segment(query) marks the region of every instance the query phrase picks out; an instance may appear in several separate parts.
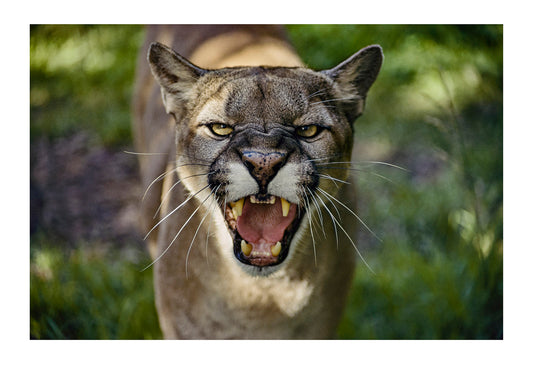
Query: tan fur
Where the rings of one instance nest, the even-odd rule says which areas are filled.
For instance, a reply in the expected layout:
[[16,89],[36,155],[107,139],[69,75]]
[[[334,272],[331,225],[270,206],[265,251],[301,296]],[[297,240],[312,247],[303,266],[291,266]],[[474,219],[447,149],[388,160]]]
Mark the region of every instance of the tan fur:
[[[134,135],[137,152],[153,154],[140,157],[141,174],[145,187],[151,186],[143,202],[142,221],[144,232],[149,232],[148,243],[153,260],[155,293],[160,323],[165,338],[251,338],[259,339],[334,338],[353,275],[356,253],[350,240],[338,228],[338,247],[333,223],[325,210],[320,211],[325,220],[320,222],[316,211],[311,226],[305,217],[292,243],[286,260],[263,275],[252,273],[235,258],[232,241],[220,209],[205,190],[183,205],[189,193],[198,191],[207,184],[205,176],[185,178],[207,170],[190,162],[217,162],[223,167],[234,166],[237,172],[246,172],[243,162],[223,148],[225,140],[215,141],[202,122],[212,118],[229,123],[241,115],[248,126],[242,130],[243,135],[262,124],[265,130],[290,130],[317,119],[334,124],[333,130],[324,132],[317,142],[305,144],[304,150],[313,157],[328,156],[329,161],[349,161],[352,147],[351,121],[360,114],[368,88],[377,74],[382,60],[377,58],[369,80],[349,78],[358,85],[345,105],[354,109],[346,116],[338,109],[333,113],[323,104],[291,112],[291,105],[296,106],[301,90],[298,79],[325,82],[336,95],[345,95],[346,85],[334,83],[346,77],[336,71],[318,74],[304,68],[292,69],[285,80],[275,73],[237,69],[220,77],[207,75],[197,80],[190,78],[180,62],[174,63],[158,58],[167,54],[160,46],[158,56],[152,48],[152,69],[163,89],[163,102],[160,87],[152,77],[145,57],[151,42],[158,41],[170,46],[197,66],[206,69],[260,65],[302,67],[302,63],[286,40],[282,29],[268,26],[162,26],[149,28],[139,63],[134,104]],[[355,208],[354,187],[322,179],[318,186],[336,195],[347,207]],[[312,165],[296,152],[291,152],[284,175],[304,180],[308,178],[298,168],[310,169]],[[355,219],[339,205],[340,219],[330,203],[330,209],[350,236],[355,235]],[[259,96],[254,79],[273,92],[263,102],[250,100]],[[261,151],[275,150],[262,137],[250,137]],[[341,180],[347,179],[347,169],[326,171]],[[281,192],[292,178],[282,182],[271,180]],[[282,112],[295,126],[286,126],[278,118]],[[241,102],[247,105],[234,115],[229,106],[239,109]],[[239,177],[234,175],[226,178],[240,186]],[[181,204],[181,209],[161,222],[164,217]],[[157,178],[178,166],[177,172]],[[163,200],[158,216],[153,217]],[[368,73],[366,65],[361,75]],[[175,84],[174,74],[180,77]]]
[[[254,66],[266,65],[275,66],[285,66],[290,67],[303,66],[303,63],[297,55],[290,48],[280,43],[279,39],[268,36],[256,38],[244,31],[234,31],[211,38],[198,47],[194,52],[190,60],[203,68],[212,69],[227,67],[232,67],[245,65]],[[230,55],[223,54],[223,52],[232,50],[236,51]]]

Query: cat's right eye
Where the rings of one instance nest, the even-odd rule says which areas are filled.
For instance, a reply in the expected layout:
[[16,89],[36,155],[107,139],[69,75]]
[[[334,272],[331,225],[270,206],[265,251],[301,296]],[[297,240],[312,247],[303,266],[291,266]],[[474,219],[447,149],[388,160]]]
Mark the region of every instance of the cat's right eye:
[[213,123],[208,125],[208,126],[212,132],[214,134],[218,136],[226,136],[230,135],[233,131],[233,129],[231,126],[221,123]]

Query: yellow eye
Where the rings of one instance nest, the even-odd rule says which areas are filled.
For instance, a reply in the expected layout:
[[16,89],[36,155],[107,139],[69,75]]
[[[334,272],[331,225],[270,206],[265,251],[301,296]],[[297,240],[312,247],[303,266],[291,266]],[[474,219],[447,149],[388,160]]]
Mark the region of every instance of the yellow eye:
[[314,125],[307,125],[305,126],[301,126],[296,129],[297,134],[301,137],[308,138],[315,136],[319,133],[320,129],[318,126]]
[[209,126],[211,130],[215,135],[222,136],[226,136],[230,135],[233,131],[232,127],[228,125],[219,123],[214,123]]

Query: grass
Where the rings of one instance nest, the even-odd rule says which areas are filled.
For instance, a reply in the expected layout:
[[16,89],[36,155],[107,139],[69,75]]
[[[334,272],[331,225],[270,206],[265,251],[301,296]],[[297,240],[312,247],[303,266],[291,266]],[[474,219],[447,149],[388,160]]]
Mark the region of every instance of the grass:
[[97,245],[83,246],[67,254],[55,245],[46,245],[47,241],[33,242],[31,253],[31,290],[30,294],[31,310],[30,334],[33,339],[161,339],[153,298],[152,277],[151,270],[141,271],[148,261],[134,263],[101,255],[101,248]]
[[[360,202],[358,213],[383,241],[379,242],[363,229],[358,234],[358,244],[375,275],[361,263],[357,270],[347,309],[339,329],[341,339],[501,339],[503,335],[503,40],[503,27],[496,25],[457,26],[427,25],[290,25],[289,34],[299,53],[310,66],[318,69],[329,68],[367,44],[380,43],[385,51],[385,64],[375,85],[370,92],[365,115],[356,122],[356,160],[383,160],[404,167],[407,171],[379,165],[367,166],[357,176]],[[83,130],[90,133],[99,144],[113,148],[131,144],[129,108],[137,51],[143,37],[142,27],[134,26],[49,26],[31,27],[30,91],[31,141],[46,138],[52,140]],[[65,245],[54,241],[53,235],[36,234],[31,237],[31,307],[30,334],[33,339],[151,339],[161,337],[154,309],[151,271],[140,272],[146,259],[128,260],[118,246],[93,244]]]

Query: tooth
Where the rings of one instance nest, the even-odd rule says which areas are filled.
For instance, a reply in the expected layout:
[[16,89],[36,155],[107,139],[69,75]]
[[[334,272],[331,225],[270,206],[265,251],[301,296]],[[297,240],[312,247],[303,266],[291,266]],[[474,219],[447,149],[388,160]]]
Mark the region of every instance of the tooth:
[[290,203],[286,200],[283,198],[281,198],[281,203],[282,207],[283,217],[287,217],[290,209]]
[[249,256],[251,253],[253,247],[250,243],[249,245],[245,240],[242,240],[241,243],[241,249],[243,253],[245,256]]
[[271,254],[275,257],[276,257],[280,254],[281,250],[281,243],[278,241],[276,244],[271,247]]
[[232,203],[231,202],[232,211],[235,218],[235,219],[239,219],[237,218],[242,215],[242,211],[244,202],[244,198],[242,198],[237,201]]
[[275,196],[269,196],[268,198],[264,199],[259,199],[256,195],[252,195],[251,197],[250,195],[250,203],[255,204],[275,204],[276,198]]

